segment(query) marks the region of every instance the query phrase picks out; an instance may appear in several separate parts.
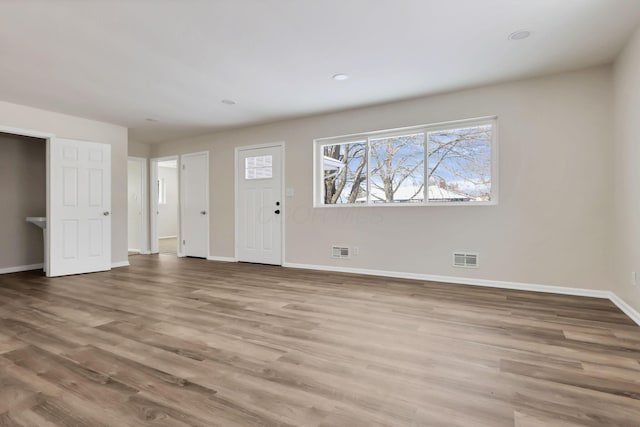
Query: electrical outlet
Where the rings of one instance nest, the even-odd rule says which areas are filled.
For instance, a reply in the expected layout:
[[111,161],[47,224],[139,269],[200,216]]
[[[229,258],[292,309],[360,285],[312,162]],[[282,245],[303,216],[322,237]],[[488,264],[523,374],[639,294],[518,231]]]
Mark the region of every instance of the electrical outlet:
[[359,247],[357,246],[353,246],[353,248],[352,252],[354,256],[360,255],[359,254]]

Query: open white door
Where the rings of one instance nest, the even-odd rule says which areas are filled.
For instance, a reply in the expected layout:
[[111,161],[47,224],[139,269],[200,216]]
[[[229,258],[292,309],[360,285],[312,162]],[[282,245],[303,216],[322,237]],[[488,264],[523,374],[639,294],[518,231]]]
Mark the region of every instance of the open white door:
[[182,155],[181,180],[181,193],[180,197],[181,203],[182,235],[182,252],[184,256],[207,258],[209,254],[209,189],[208,152]]
[[282,146],[249,149],[238,150],[236,170],[237,193],[236,197],[237,201],[236,217],[237,237],[236,243],[237,257],[239,261],[278,265],[282,265],[282,220],[283,214],[282,191]]
[[47,276],[57,276],[109,270],[111,265],[111,145],[53,138],[49,142],[49,210],[48,214],[49,240],[49,262]]

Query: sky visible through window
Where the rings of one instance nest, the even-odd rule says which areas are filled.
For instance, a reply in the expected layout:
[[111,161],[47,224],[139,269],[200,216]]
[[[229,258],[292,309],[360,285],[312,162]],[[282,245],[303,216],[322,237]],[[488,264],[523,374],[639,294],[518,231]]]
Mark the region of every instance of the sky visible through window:
[[[367,203],[368,199],[370,203],[419,203],[424,201],[426,191],[429,201],[489,201],[491,196],[491,167],[493,132],[492,123],[473,126],[381,137],[373,137],[365,140],[323,146],[324,166],[324,204]],[[428,166],[427,186],[425,186],[425,161]],[[425,159],[425,134],[428,155]],[[367,186],[372,194],[367,197]]]

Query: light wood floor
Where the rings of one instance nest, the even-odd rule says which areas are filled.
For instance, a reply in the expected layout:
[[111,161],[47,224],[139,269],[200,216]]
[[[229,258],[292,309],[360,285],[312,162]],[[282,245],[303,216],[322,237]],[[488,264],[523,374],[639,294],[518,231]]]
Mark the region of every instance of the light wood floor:
[[159,247],[159,253],[177,254],[177,238],[173,237],[175,238],[162,238],[158,239]]
[[7,426],[291,426],[640,426],[640,328],[606,300],[269,267],[178,258],[169,255],[131,256],[132,266],[102,273],[47,280],[35,272],[0,275],[0,426]]

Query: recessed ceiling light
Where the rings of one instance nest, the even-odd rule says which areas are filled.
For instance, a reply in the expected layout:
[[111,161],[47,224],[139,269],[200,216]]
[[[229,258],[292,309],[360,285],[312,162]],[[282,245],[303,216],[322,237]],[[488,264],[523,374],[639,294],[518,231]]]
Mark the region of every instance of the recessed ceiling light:
[[349,77],[347,74],[339,73],[334,75],[333,74],[332,78],[337,81],[343,81],[348,79]]
[[235,101],[228,99],[224,99],[220,102],[226,105],[235,105],[236,103]]
[[522,40],[528,38],[531,34],[531,32],[526,30],[520,30],[512,33],[508,36],[509,41],[510,40]]
[[158,119],[152,118],[146,118],[145,120],[149,122],[158,122]]

